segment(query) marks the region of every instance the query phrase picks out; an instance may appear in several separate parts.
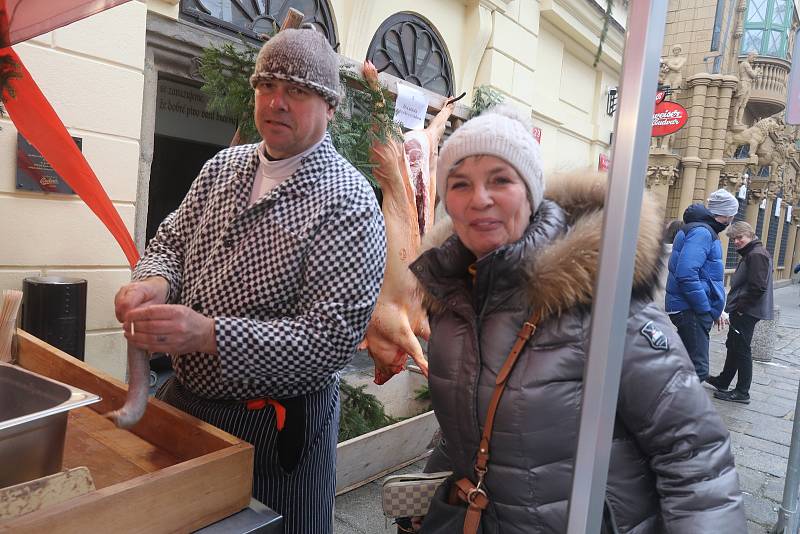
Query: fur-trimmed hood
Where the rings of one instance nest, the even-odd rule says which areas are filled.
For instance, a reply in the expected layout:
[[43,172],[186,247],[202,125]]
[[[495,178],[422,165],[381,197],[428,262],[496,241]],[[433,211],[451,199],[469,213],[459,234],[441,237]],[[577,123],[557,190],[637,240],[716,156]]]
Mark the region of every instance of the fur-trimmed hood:
[[[603,208],[607,189],[607,175],[593,172],[561,174],[548,177],[545,198],[560,207],[559,231],[541,232],[541,226],[554,223],[547,214],[537,213],[520,241],[502,247],[489,256],[514,257],[509,252],[522,247],[519,267],[526,287],[531,311],[539,311],[542,318],[553,315],[559,315],[572,308],[591,305],[593,295],[593,287],[597,272],[602,233]],[[475,257],[465,249],[453,232],[451,220],[445,219],[436,225],[423,242],[423,253],[411,268],[420,280],[429,307],[436,308],[439,297],[431,285],[451,280],[453,271],[446,273],[436,271],[456,269],[466,279],[468,265],[475,262]],[[658,285],[658,278],[663,262],[663,247],[662,243],[663,221],[662,210],[649,193],[645,191],[642,206],[633,282],[633,297],[650,297]],[[450,265],[443,265],[442,251],[448,249]],[[461,252],[453,255],[453,249]],[[554,218],[557,213],[551,208]]]

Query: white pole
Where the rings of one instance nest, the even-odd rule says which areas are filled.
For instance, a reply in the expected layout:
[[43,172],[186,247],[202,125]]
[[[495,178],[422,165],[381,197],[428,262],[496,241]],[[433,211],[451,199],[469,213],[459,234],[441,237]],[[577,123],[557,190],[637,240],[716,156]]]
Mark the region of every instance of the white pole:
[[631,0],[627,26],[620,87],[620,104],[616,124],[609,183],[603,219],[603,233],[590,332],[590,343],[584,379],[580,429],[569,509],[568,534],[598,534],[601,528],[611,444],[630,299],[635,251],[648,156],[659,64],[666,22],[667,0]]

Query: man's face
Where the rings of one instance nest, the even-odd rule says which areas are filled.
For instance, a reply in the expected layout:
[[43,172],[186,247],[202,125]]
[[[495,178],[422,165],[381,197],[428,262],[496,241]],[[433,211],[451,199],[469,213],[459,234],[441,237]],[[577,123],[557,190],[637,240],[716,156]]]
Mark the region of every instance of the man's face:
[[726,226],[730,225],[733,221],[734,220],[734,216],[715,215],[714,217],[716,221]]
[[752,239],[750,236],[740,235],[733,238],[734,245],[737,250],[740,250],[752,241]]
[[258,83],[255,89],[255,119],[256,127],[265,143],[269,156],[278,159],[283,159],[302,153],[321,139],[335,110],[317,93],[302,86],[280,80],[266,80]]

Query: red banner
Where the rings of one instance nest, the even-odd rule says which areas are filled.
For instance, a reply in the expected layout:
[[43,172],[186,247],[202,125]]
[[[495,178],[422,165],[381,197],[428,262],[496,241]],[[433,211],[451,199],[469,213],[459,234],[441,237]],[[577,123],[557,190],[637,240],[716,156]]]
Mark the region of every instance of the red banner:
[[12,45],[63,26],[131,0],[0,0],[0,11],[3,11],[3,3],[8,17],[8,28],[2,28],[8,32],[6,40],[0,36],[0,42],[8,43]]
[[[134,266],[139,256],[128,231],[99,181],[63,124],[13,49],[7,47],[0,49],[0,65],[4,59],[15,62],[20,78],[11,78],[6,89],[0,96],[7,111],[18,131],[47,161],[50,165],[69,185],[101,220],[113,235],[123,250],[131,267]],[[13,90],[15,96],[11,97],[8,90]]]
[[678,103],[664,101],[656,105],[652,121],[652,136],[656,137],[668,135],[676,132],[685,125],[688,119],[688,115],[686,109]]

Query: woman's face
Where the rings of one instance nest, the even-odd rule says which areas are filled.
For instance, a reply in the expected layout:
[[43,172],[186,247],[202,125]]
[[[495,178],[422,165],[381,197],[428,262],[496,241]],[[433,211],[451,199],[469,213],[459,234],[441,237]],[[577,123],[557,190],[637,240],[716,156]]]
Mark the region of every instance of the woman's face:
[[446,208],[453,222],[454,230],[462,242],[476,257],[480,258],[502,246],[520,239],[529,223],[531,215],[531,206],[527,196],[527,189],[522,179],[513,167],[502,159],[487,155],[466,157],[448,176],[446,184]]

